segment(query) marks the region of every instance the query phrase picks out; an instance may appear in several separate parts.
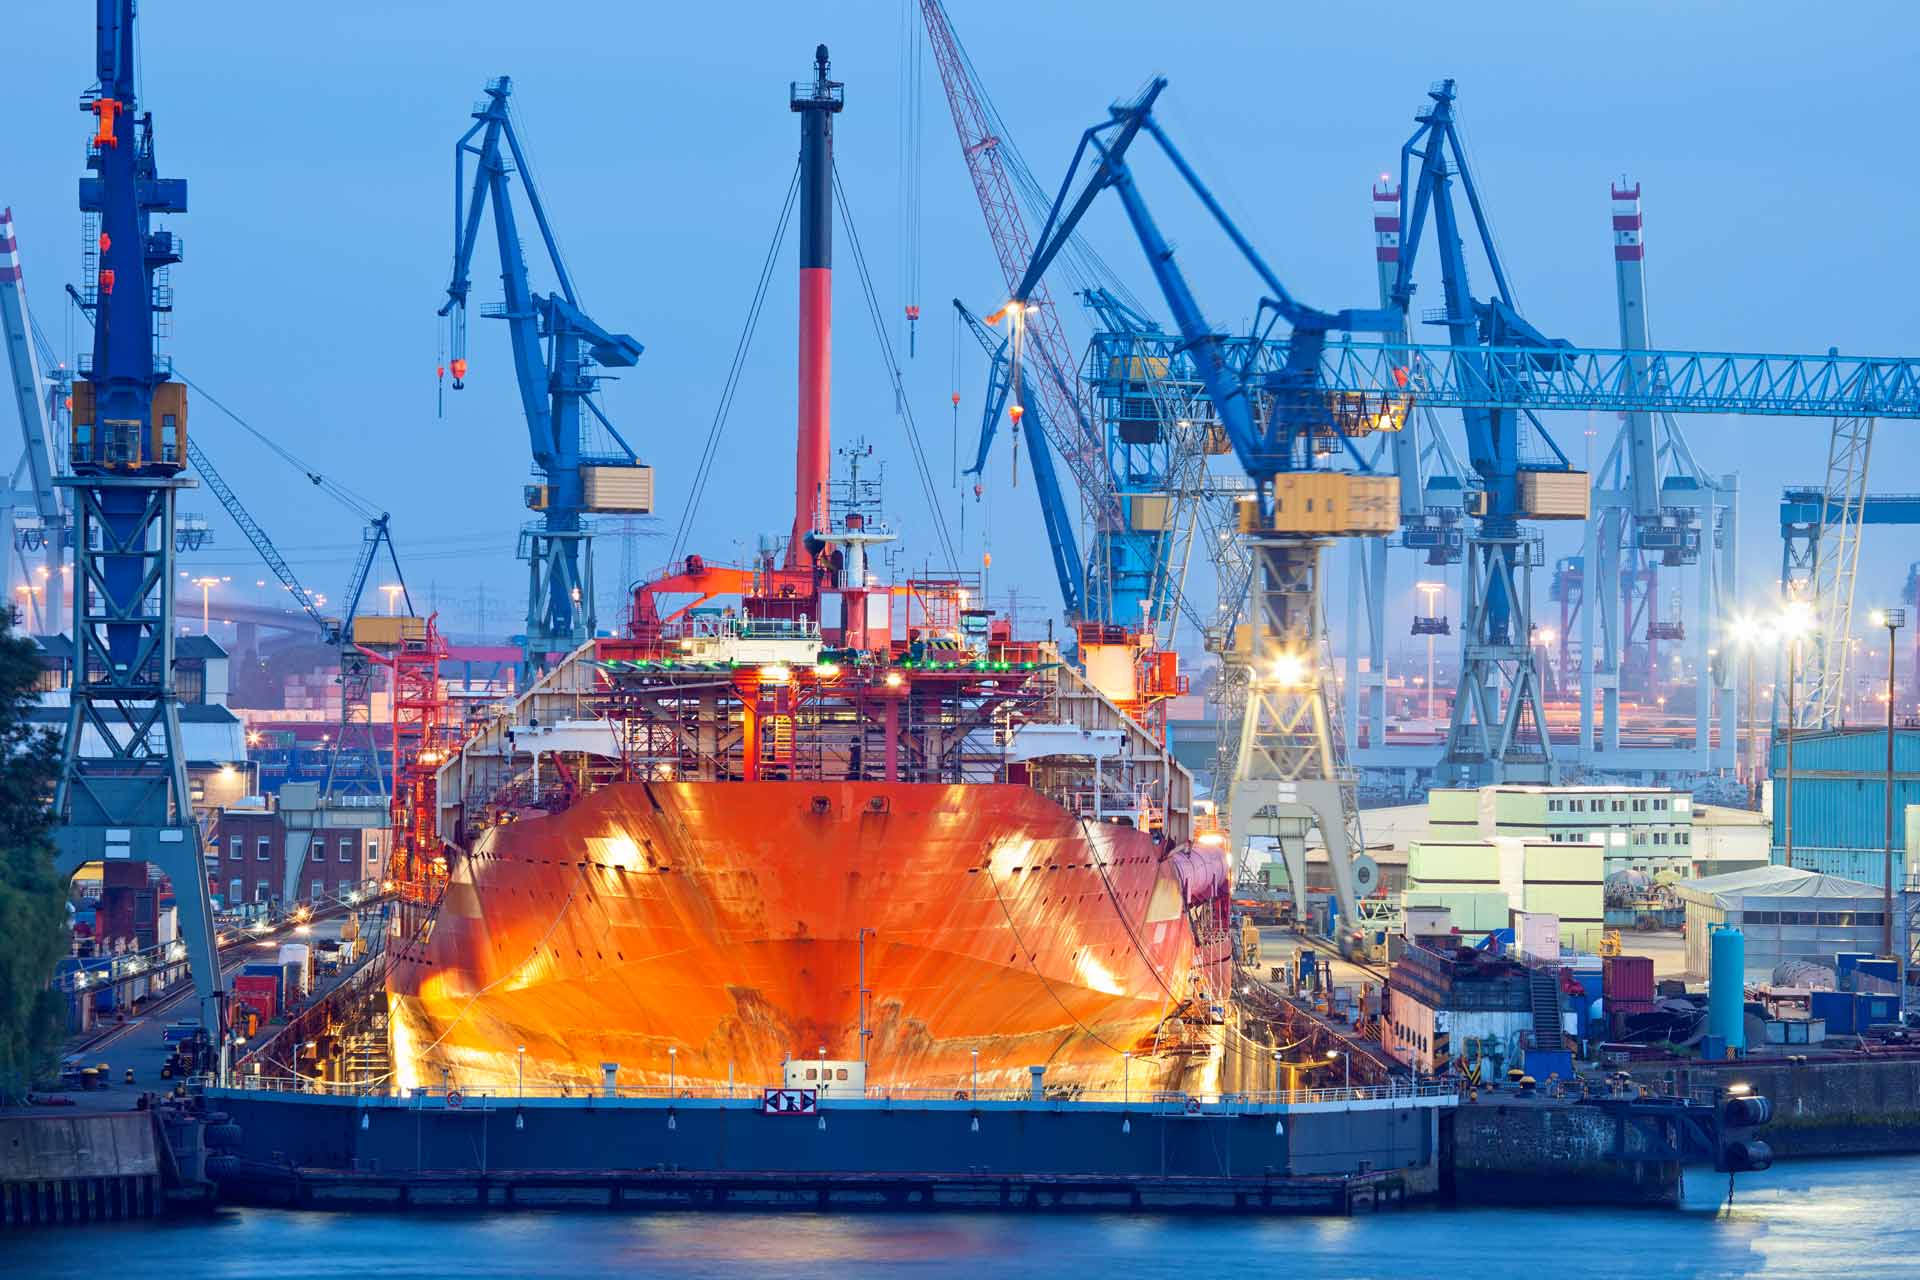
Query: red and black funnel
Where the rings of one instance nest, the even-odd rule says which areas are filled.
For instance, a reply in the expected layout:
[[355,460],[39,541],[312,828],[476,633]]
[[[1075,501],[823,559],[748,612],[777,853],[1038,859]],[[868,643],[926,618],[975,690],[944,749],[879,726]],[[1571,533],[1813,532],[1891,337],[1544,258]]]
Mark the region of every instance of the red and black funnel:
[[816,47],[814,81],[791,86],[790,109],[801,115],[798,412],[795,512],[787,559],[789,567],[805,566],[807,534],[828,527],[827,492],[831,451],[830,414],[831,378],[831,288],[833,189],[832,118],[844,108],[843,84],[829,79],[828,49],[824,44]]

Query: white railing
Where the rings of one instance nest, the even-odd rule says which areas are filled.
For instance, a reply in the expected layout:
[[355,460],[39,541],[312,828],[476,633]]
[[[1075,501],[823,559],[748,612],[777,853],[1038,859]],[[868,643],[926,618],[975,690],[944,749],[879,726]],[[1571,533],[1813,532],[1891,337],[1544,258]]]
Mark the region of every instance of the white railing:
[[[1033,1098],[1030,1089],[984,1089],[971,1096],[967,1090],[872,1087],[863,1092],[818,1090],[820,1105],[874,1107],[946,1107],[1037,1105],[1053,1109],[1128,1108],[1157,1113],[1231,1114],[1284,1107],[1394,1103],[1418,1106],[1445,1106],[1457,1101],[1459,1090],[1453,1083],[1399,1081],[1381,1086],[1192,1094],[1177,1091],[1129,1090],[1083,1090],[1068,1096]],[[543,1087],[499,1092],[421,1087],[394,1094],[368,1091],[367,1086],[305,1078],[238,1071],[227,1088],[236,1093],[289,1093],[359,1099],[367,1105],[432,1109],[494,1109],[524,1105],[636,1103],[760,1104],[766,1090],[782,1086],[684,1084],[567,1090]],[[193,1082],[203,1088],[219,1088],[210,1076]]]

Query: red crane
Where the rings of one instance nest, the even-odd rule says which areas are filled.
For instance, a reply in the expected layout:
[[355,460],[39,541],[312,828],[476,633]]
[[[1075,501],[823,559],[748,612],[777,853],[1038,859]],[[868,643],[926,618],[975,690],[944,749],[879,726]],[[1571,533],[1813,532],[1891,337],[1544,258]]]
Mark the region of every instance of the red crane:
[[[961,147],[1009,293],[1020,281],[1032,256],[1032,243],[997,133],[941,0],[920,0],[920,7]],[[1033,379],[1035,395],[1041,400],[1049,440],[1074,476],[1098,528],[1111,528],[1118,515],[1099,435],[1082,408],[1077,364],[1044,283],[1034,290],[1024,317],[1023,358],[1037,361],[1041,376]]]

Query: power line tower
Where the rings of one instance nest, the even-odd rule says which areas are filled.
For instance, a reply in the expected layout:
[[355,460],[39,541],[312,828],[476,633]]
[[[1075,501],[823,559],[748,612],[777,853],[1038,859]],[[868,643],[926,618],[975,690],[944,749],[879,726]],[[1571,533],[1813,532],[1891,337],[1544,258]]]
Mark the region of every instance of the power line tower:
[[186,183],[158,177],[151,114],[137,114],[134,0],[100,0],[97,11],[97,83],[81,101],[94,120],[79,203],[89,222],[91,246],[83,298],[95,321],[92,356],[73,385],[70,489],[74,515],[73,669],[71,706],[55,800],[59,872],[68,877],[89,861],[143,861],[159,867],[173,883],[203,1026],[219,1028],[219,978],[201,833],[192,813],[174,677],[175,500],[194,481],[180,474],[187,465],[185,389],[155,350],[155,312],[171,309],[171,294],[155,276],[181,257],[178,239],[151,224],[152,214],[186,211]]

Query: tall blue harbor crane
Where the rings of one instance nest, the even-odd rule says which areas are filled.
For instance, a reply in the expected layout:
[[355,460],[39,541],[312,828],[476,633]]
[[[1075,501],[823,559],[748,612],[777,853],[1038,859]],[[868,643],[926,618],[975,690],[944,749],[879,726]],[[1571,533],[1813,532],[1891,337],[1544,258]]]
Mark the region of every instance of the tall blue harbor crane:
[[[1124,209],[1228,442],[1254,488],[1239,506],[1239,530],[1250,546],[1253,568],[1244,655],[1250,679],[1238,758],[1228,794],[1231,849],[1242,878],[1250,872],[1249,841],[1256,836],[1277,840],[1299,908],[1304,907],[1304,836],[1316,824],[1328,850],[1343,931],[1353,926],[1368,879],[1353,783],[1330,694],[1321,588],[1321,553],[1331,538],[1389,532],[1399,521],[1396,478],[1370,475],[1353,441],[1404,425],[1405,397],[1395,394],[1330,398],[1319,385],[1322,352],[1332,331],[1395,334],[1401,315],[1390,307],[1324,312],[1294,298],[1206,187],[1152,115],[1166,81],[1157,79],[1137,101],[1111,108],[1108,119],[1086,130],[1013,299],[1023,305],[1101,191],[1112,190]],[[1248,340],[1231,339],[1212,329],[1134,179],[1125,154],[1142,132],[1148,134],[1265,286]],[[1284,341],[1271,336],[1283,324],[1289,331]],[[1335,469],[1336,458],[1355,470]]]
[[74,382],[70,461],[74,555],[72,701],[54,802],[59,873],[70,877],[85,862],[121,860],[156,864],[173,883],[203,1026],[217,1028],[219,979],[201,836],[192,812],[174,676],[175,499],[194,482],[181,474],[188,462],[186,389],[155,349],[155,312],[171,308],[172,292],[155,276],[182,256],[176,236],[153,225],[153,215],[186,212],[186,182],[159,176],[152,118],[136,101],[135,0],[97,0],[96,84],[80,103],[93,119],[79,201],[88,228],[85,300],[94,318],[93,351]]
[[[1418,247],[1430,221],[1445,301],[1420,317],[1447,330],[1446,344],[1346,343],[1324,349],[1320,379],[1334,396],[1359,396],[1406,388],[1427,408],[1458,408],[1465,422],[1472,480],[1462,502],[1478,524],[1468,542],[1460,677],[1440,773],[1451,781],[1552,780],[1558,772],[1545,725],[1531,619],[1530,572],[1542,559],[1533,520],[1588,518],[1588,476],[1571,465],[1538,416],[1554,410],[1629,414],[1620,502],[1636,527],[1631,540],[1648,549],[1696,536],[1662,498],[1664,484],[1657,424],[1661,414],[1706,413],[1833,417],[1856,427],[1876,417],[1920,417],[1919,363],[1909,359],[1659,350],[1646,344],[1644,314],[1627,306],[1640,282],[1635,260],[1623,267],[1622,348],[1581,348],[1543,334],[1520,316],[1456,130],[1454,80],[1433,85],[1401,158],[1401,204],[1405,233],[1392,295],[1395,308],[1410,318]],[[1484,300],[1472,294],[1455,195],[1463,192],[1494,289]]]
[[[492,81],[455,149],[454,252],[451,281],[440,314],[449,318],[452,386],[460,390],[467,380],[466,325],[472,263],[483,213],[491,207],[505,300],[482,314],[506,321],[536,479],[524,488],[525,504],[541,518],[521,531],[518,551],[529,564],[529,594],[521,673],[523,684],[557,653],[568,652],[596,634],[591,514],[650,515],[653,509],[653,470],[641,462],[593,397],[603,369],[634,367],[644,349],[632,336],[606,330],[582,309],[509,112],[512,81],[504,76]],[[559,292],[533,293],[511,196],[511,176],[517,171]],[[468,157],[474,161],[471,188],[465,179]]]
[[[1479,521],[1467,544],[1460,672],[1440,772],[1452,781],[1554,781],[1555,774],[1537,666],[1532,651],[1531,570],[1542,561],[1540,536],[1521,522],[1538,518],[1587,518],[1587,483],[1531,415],[1502,406],[1468,408],[1464,413],[1469,460],[1479,482],[1471,512]],[[1392,304],[1410,320],[1414,266],[1429,217],[1441,270],[1445,304],[1421,318],[1444,327],[1455,348],[1481,344],[1539,348],[1547,357],[1565,342],[1549,338],[1520,317],[1455,127],[1453,81],[1436,84],[1416,118],[1420,127],[1402,148],[1400,185],[1405,235],[1392,288]],[[1486,301],[1473,298],[1454,194],[1456,181],[1464,192],[1495,289]],[[1526,447],[1535,440],[1544,445],[1550,457]]]

